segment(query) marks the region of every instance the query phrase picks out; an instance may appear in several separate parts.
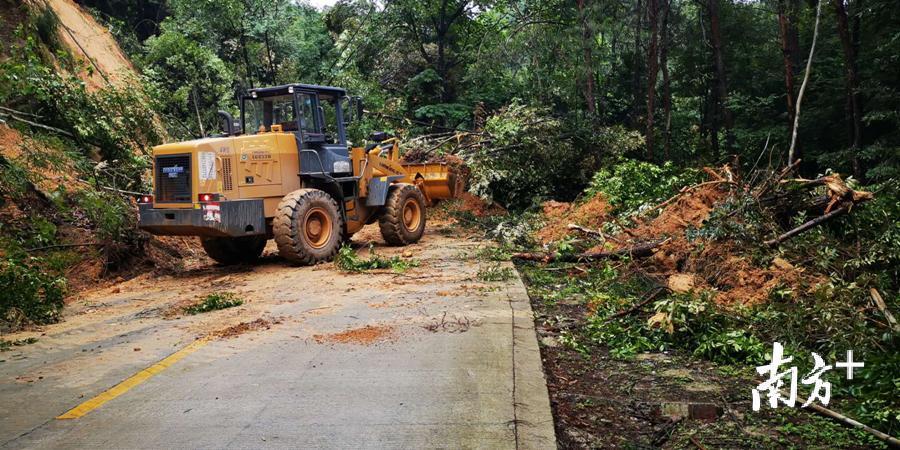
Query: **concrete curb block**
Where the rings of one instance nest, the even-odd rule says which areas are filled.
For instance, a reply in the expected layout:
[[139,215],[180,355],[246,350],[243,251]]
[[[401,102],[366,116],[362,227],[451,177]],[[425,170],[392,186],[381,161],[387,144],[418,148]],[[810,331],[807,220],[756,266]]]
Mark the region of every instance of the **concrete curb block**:
[[557,447],[552,413],[535,330],[533,314],[525,286],[516,272],[516,277],[505,286],[506,294],[512,310],[513,318],[515,401],[517,448],[524,449],[551,449]]

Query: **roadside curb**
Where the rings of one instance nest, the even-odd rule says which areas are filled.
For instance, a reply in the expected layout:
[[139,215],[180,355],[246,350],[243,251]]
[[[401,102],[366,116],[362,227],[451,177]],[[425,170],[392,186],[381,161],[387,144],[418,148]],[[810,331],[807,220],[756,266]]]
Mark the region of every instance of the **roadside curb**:
[[516,420],[515,428],[517,449],[548,449],[557,447],[552,413],[539,349],[534,324],[533,314],[525,286],[516,271],[516,275],[506,286],[506,294],[512,313],[514,389],[514,408]]

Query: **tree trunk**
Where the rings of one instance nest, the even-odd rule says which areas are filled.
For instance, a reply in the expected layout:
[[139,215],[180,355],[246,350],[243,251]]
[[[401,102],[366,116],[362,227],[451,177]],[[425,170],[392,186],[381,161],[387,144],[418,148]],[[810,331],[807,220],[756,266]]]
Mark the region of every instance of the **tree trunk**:
[[446,45],[447,32],[449,28],[447,21],[447,0],[443,0],[441,4],[440,15],[437,24],[436,29],[437,59],[436,68],[441,80],[441,91],[440,96],[442,103],[449,103],[450,97],[448,79],[448,72],[445,47]]
[[789,138],[793,127],[796,100],[795,79],[799,65],[799,32],[797,26],[797,16],[799,5],[797,0],[778,0],[778,18],[784,70],[786,97],[786,105],[788,121],[787,133]]
[[659,61],[658,47],[659,35],[658,15],[659,9],[658,0],[648,0],[648,19],[650,23],[650,40],[647,53],[647,109],[646,132],[646,155],[648,159],[652,159],[654,154],[654,122],[656,85]]
[[642,19],[642,4],[641,0],[635,2],[634,20],[633,27],[634,39],[632,77],[632,103],[631,120],[634,127],[640,126],[641,106],[641,100],[643,97],[641,91],[641,77],[642,45],[641,41]]
[[728,89],[725,64],[723,52],[723,43],[720,23],[719,4],[719,0],[709,0],[707,11],[709,16],[710,26],[710,40],[712,47],[715,77],[716,103],[716,110],[717,120],[721,119],[721,125],[724,127],[726,136],[726,149],[730,151],[733,147],[734,143],[734,137],[732,131],[733,122],[731,112],[727,107]]
[[671,160],[671,143],[672,101],[671,82],[668,67],[668,50],[671,45],[671,38],[669,28],[669,17],[671,13],[671,0],[665,0],[662,22],[662,42],[660,50],[660,66],[662,71],[663,85],[663,104],[665,120],[664,139],[664,152],[665,160]]
[[581,21],[582,35],[583,60],[584,68],[583,75],[584,79],[583,84],[583,93],[585,100],[587,110],[592,117],[596,113],[596,108],[593,64],[592,63],[592,44],[593,34],[589,26],[588,17],[586,9],[587,0],[577,0],[577,4]]
[[[843,50],[846,80],[848,123],[848,131],[854,176],[859,179],[862,175],[857,156],[861,143],[862,118],[859,94],[859,79],[857,63],[857,52],[854,46],[854,40],[851,36],[847,10],[844,0],[832,0],[836,13],[839,36]],[[858,15],[853,19],[858,21]],[[859,27],[855,23],[854,28]]]

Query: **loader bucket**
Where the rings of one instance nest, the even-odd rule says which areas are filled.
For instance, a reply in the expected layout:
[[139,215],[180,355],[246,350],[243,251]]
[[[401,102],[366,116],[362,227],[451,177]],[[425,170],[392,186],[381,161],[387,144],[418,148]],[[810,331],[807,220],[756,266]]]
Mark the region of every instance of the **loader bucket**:
[[408,180],[419,186],[426,198],[432,201],[455,198],[462,194],[465,186],[465,179],[457,173],[446,163],[401,163],[407,173]]

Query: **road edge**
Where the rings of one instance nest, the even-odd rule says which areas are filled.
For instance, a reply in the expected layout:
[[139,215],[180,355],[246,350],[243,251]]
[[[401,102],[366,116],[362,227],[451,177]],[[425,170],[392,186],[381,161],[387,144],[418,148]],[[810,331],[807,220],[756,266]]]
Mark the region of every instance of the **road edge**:
[[506,293],[512,313],[514,398],[516,447],[520,449],[545,449],[557,447],[554,424],[546,381],[535,329],[533,313],[527,291],[518,273],[510,262],[509,264],[516,276],[506,285]]

